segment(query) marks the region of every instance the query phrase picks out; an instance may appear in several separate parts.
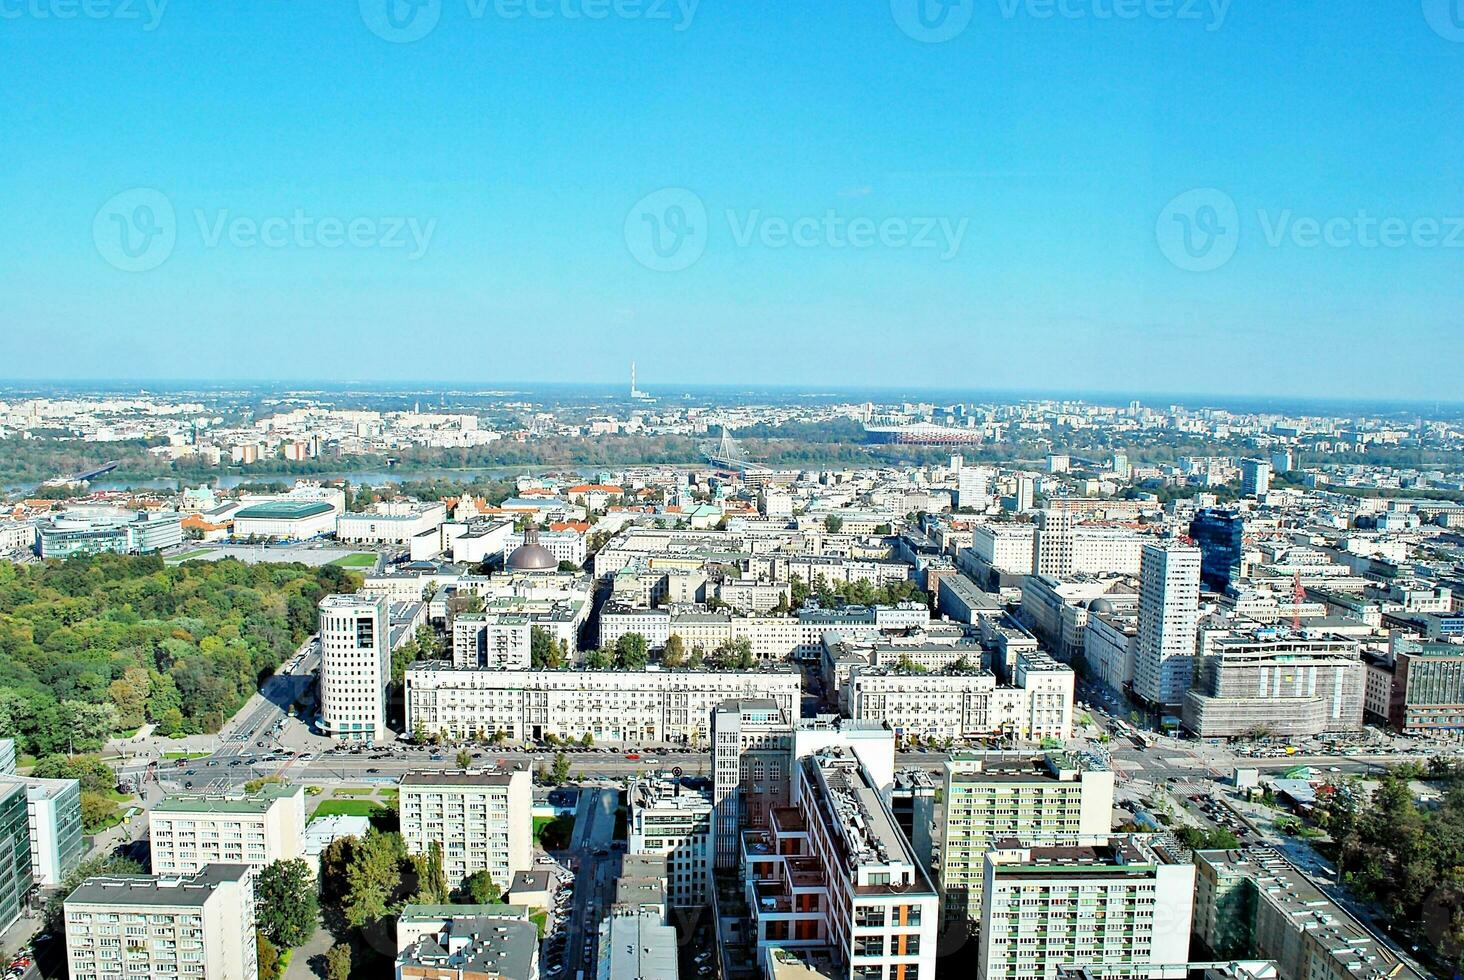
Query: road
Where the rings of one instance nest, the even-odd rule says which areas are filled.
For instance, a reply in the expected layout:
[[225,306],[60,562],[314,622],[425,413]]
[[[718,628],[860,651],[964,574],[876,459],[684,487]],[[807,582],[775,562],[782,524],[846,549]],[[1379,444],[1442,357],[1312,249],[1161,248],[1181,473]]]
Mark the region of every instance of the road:
[[619,867],[619,855],[610,849],[614,834],[618,792],[612,789],[586,789],[581,792],[570,849],[577,871],[573,907],[567,926],[564,976],[571,977],[583,969],[587,976],[594,976],[599,919],[613,901],[615,880]]

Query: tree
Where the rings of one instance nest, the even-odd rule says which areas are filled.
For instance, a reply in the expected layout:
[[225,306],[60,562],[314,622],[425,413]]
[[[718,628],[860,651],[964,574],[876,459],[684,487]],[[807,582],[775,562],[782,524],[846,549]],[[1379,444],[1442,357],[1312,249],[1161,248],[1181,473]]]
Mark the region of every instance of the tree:
[[583,665],[588,669],[595,670],[605,670],[611,668],[613,661],[612,653],[599,649],[586,652]]
[[671,634],[668,638],[663,650],[662,661],[665,666],[671,668],[678,668],[684,666],[686,659],[686,651],[685,642],[679,634]]
[[531,665],[535,670],[556,669],[561,666],[561,657],[559,648],[552,633],[548,630],[539,626],[532,626],[530,635],[531,645]]
[[297,947],[306,942],[318,925],[319,908],[315,883],[308,864],[304,859],[276,860],[260,870],[256,882],[256,909],[258,925],[274,944],[285,949]]
[[90,836],[105,829],[113,823],[118,810],[117,804],[109,798],[100,794],[91,792],[82,792],[80,803],[84,831]]
[[256,930],[257,958],[257,975],[260,980],[278,980],[280,973],[280,953],[275,945],[262,930]]
[[557,785],[562,785],[568,780],[571,766],[569,757],[563,752],[558,752],[555,757],[551,774],[552,781]]
[[441,844],[433,840],[429,845],[427,854],[411,855],[409,859],[412,870],[416,877],[416,886],[411,899],[412,904],[437,905],[446,904],[450,894],[446,881]]
[[621,635],[616,646],[616,665],[623,669],[634,670],[644,669],[648,660],[648,644],[646,639],[641,633],[629,632]]
[[502,898],[501,888],[492,879],[487,871],[477,871],[465,879],[461,888],[455,895],[455,901],[460,904],[486,905],[499,904]]
[[589,731],[587,731],[581,736],[580,743],[582,747],[587,749],[593,747],[594,743],[593,734]]
[[347,890],[343,905],[346,920],[351,926],[360,927],[384,918],[388,914],[402,883],[402,865],[405,855],[400,835],[383,833],[371,829],[355,850],[346,873]]
[[329,949],[325,955],[326,975],[327,980],[350,980],[352,967],[352,951],[349,943],[338,943]]
[[455,760],[457,768],[465,770],[470,769],[472,762],[472,753],[465,749],[458,751]]
[[838,515],[831,514],[825,519],[824,526],[826,531],[831,534],[840,532],[843,525],[843,519]]

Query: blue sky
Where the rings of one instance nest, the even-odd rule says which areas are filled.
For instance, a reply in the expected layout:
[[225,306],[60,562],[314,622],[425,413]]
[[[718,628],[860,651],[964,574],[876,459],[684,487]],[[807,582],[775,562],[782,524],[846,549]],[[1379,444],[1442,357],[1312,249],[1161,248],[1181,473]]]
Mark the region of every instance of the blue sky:
[[[379,0],[321,3],[92,0],[91,14],[65,18],[82,0],[0,0],[0,122],[5,158],[0,303],[8,377],[524,380],[619,380],[634,357],[644,383],[741,382],[1446,398],[1455,396],[1464,327],[1464,3],[1459,0],[968,0],[919,22],[903,0],[443,0],[387,22]],[[965,26],[942,41],[917,25]],[[407,43],[390,25],[432,29]]]

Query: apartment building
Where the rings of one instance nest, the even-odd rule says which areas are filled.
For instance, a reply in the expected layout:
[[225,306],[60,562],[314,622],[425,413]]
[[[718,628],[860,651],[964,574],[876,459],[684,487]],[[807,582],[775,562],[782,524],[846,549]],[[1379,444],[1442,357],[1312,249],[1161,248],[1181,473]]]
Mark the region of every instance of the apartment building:
[[775,976],[778,956],[793,949],[827,955],[831,977],[864,980],[930,980],[934,975],[938,926],[938,897],[874,780],[850,748],[835,745],[798,760],[795,774],[797,806],[774,808],[768,831],[748,830],[742,834],[742,855],[752,934],[765,975]]
[[711,711],[725,700],[743,697],[768,697],[792,715],[798,711],[801,689],[799,672],[789,667],[768,667],[745,671],[676,670],[561,670],[545,671],[456,669],[447,661],[420,661],[406,671],[406,718],[408,730],[420,736],[440,733],[456,740],[490,737],[498,731],[511,741],[541,740],[547,735],[578,739],[589,733],[596,742],[673,743],[700,746],[708,744]]
[[254,794],[167,796],[149,811],[149,828],[153,871],[163,875],[192,875],[213,863],[246,864],[256,871],[277,860],[290,860],[302,856],[306,817],[303,785],[267,784]]
[[1191,685],[1197,635],[1201,560],[1200,549],[1175,541],[1166,541],[1145,545],[1143,551],[1137,637],[1134,661],[1134,693],[1149,704],[1179,707]]
[[255,980],[258,972],[255,911],[251,868],[242,864],[214,864],[191,876],[103,876],[86,879],[64,902],[67,956],[70,980],[121,980],[133,977],[177,977],[192,980]]
[[389,736],[386,721],[386,690],[390,677],[390,627],[389,604],[386,596],[358,595],[328,595],[319,603],[319,630],[321,661],[319,685],[321,730],[341,740],[371,743],[385,741]]
[[1013,839],[1032,844],[1077,844],[1110,834],[1114,791],[1114,774],[1087,759],[1068,753],[960,753],[946,762],[939,813],[942,845],[939,878],[945,921],[980,922],[985,854],[1000,842]]
[[685,908],[705,906],[711,904],[712,848],[712,796],[709,792],[690,789],[678,780],[649,777],[635,780],[628,789],[628,853],[662,855],[666,859],[668,900],[672,906]]
[[1195,865],[1178,863],[1156,844],[1136,835],[1114,836],[1098,844],[1023,846],[1014,841],[1003,842],[984,856],[982,904],[977,976],[982,980],[1050,980],[1060,968],[1080,964],[1095,975],[1183,979],[1187,974],[1195,876]]
[[539,980],[539,939],[537,927],[527,917],[527,910],[518,906],[484,905],[433,906],[405,905],[397,920],[396,980]]
[[1273,960],[1281,980],[1422,980],[1421,976],[1402,962],[1364,926],[1323,894],[1300,873],[1274,852],[1257,849],[1234,851],[1212,850],[1195,852],[1194,933],[1220,958],[1253,958]]
[[400,831],[409,854],[426,854],[433,843],[442,847],[444,868],[449,886],[456,889],[475,872],[486,871],[504,892],[510,889],[515,873],[532,868],[532,778],[527,768],[508,771],[492,769],[451,772],[416,772],[404,774],[399,783]]
[[1018,657],[1012,685],[1000,685],[992,671],[974,667],[952,667],[938,673],[901,667],[856,669],[851,673],[839,700],[852,719],[886,722],[900,737],[939,740],[1005,735],[1028,741],[1071,738],[1075,676],[1070,669],[1037,650]]
[[527,669],[531,663],[531,638],[532,622],[527,615],[516,613],[466,613],[458,615],[452,622],[452,643],[453,665],[460,669]]

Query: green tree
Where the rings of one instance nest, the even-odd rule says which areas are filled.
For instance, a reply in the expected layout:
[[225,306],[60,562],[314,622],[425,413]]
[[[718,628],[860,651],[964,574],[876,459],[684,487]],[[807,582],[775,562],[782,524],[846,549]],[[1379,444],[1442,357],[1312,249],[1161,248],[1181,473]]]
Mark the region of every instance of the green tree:
[[400,835],[378,832],[372,828],[354,851],[351,863],[346,872],[347,890],[343,905],[346,921],[357,928],[382,919],[388,914],[402,884],[402,865],[405,855]]
[[486,905],[499,904],[502,900],[501,888],[492,879],[487,871],[476,871],[465,880],[461,888],[455,895],[455,901],[461,904]]
[[581,746],[588,749],[594,746],[594,739],[593,735],[590,731],[586,731],[582,736],[580,740]]
[[455,760],[457,768],[465,770],[470,768],[473,760],[472,753],[466,749],[462,749],[457,752]]
[[257,960],[257,975],[260,980],[277,980],[280,976],[280,954],[278,949],[275,945],[262,930],[256,930]]
[[342,942],[336,944],[329,949],[325,955],[326,980],[351,980],[352,962],[352,950],[350,944]]
[[679,634],[671,634],[668,638],[663,650],[662,661],[665,666],[671,668],[678,668],[684,666],[686,659],[686,651],[685,642]]
[[614,659],[611,653],[597,649],[586,652],[583,665],[588,669],[595,670],[605,670],[611,667]]
[[571,763],[568,755],[563,752],[558,752],[555,757],[551,774],[552,781],[557,785],[562,785],[567,781],[570,773]]
[[829,533],[839,533],[843,526],[843,519],[838,515],[831,514],[827,516],[824,522],[825,530]]
[[539,626],[532,626],[530,635],[531,665],[535,670],[556,669],[561,666],[561,656],[559,647],[551,631]]
[[316,886],[309,864],[303,859],[273,861],[260,871],[256,880],[256,908],[258,925],[276,946],[286,949],[300,946],[308,940],[318,925],[319,909]]
[[616,649],[616,663],[621,669],[636,670],[643,669],[648,661],[648,644],[646,639],[641,633],[629,632],[621,635],[617,642]]
[[97,793],[83,792],[80,799],[83,830],[90,836],[105,829],[114,823],[119,807],[112,799]]

